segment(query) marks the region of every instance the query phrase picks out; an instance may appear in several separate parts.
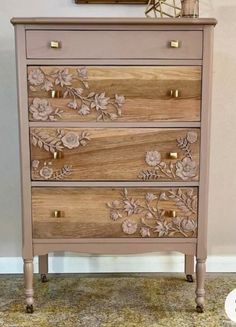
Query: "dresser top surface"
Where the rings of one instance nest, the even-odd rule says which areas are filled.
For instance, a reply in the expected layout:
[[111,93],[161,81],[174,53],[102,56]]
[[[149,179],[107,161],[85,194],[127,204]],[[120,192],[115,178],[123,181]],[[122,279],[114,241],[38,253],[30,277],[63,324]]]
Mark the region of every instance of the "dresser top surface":
[[134,18],[90,18],[68,17],[13,17],[10,22],[14,25],[18,24],[43,25],[53,24],[66,25],[89,25],[93,24],[97,25],[101,24],[102,25],[123,25],[121,24],[128,25],[217,25],[217,20],[213,18],[170,18]]

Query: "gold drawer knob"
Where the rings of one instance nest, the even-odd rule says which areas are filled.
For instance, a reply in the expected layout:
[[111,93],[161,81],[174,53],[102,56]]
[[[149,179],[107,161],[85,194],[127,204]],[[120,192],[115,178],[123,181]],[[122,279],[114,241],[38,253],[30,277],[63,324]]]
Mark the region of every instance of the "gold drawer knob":
[[169,158],[172,159],[178,159],[178,153],[176,152],[170,152],[169,154]]
[[62,91],[60,90],[51,90],[50,93],[51,98],[61,98],[62,96]]
[[171,48],[180,48],[180,41],[178,40],[171,40],[173,41],[169,41],[171,42],[169,43]]
[[52,217],[55,218],[61,218],[63,216],[63,212],[60,210],[54,210],[52,213]]
[[177,215],[175,210],[168,210],[170,211],[165,211],[165,214],[163,214],[167,217],[174,218],[176,218]]
[[53,159],[58,160],[56,159],[61,159],[62,157],[62,152],[58,151],[54,151],[56,152],[53,152]]
[[59,41],[50,41],[50,48],[56,49],[61,48],[61,42]]
[[170,96],[173,98],[179,98],[180,96],[180,91],[178,89],[172,90],[174,89],[170,90]]

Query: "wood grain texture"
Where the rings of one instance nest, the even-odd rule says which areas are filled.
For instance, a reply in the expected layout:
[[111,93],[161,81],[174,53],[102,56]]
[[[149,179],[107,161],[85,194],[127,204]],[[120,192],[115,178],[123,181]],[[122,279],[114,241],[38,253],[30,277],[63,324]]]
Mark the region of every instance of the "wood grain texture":
[[[64,135],[80,135],[83,133],[89,133],[90,139],[84,147],[80,145],[75,148],[70,149],[66,147],[57,135],[58,129],[48,128],[35,129],[30,128],[31,138],[32,180],[53,180],[58,179],[51,173],[58,171],[65,166],[71,166],[71,174],[63,176],[62,180],[95,181],[140,181],[143,179],[142,172],[158,170],[158,176],[147,178],[151,181],[197,181],[199,173],[199,129],[166,129],[144,128],[106,128],[81,129],[75,128],[67,129],[63,129]],[[196,137],[195,142],[187,145],[191,152],[192,160],[195,166],[195,169],[188,166],[190,160],[186,159],[186,151],[181,149],[178,145],[177,139],[185,140],[189,134]],[[58,159],[53,159],[53,154],[48,149],[51,143],[46,141],[55,138],[61,142],[62,152],[58,151],[62,157]],[[178,154],[178,159],[170,159],[169,154],[173,152]],[[181,173],[182,169],[191,169],[185,176]],[[42,174],[42,169],[49,173],[49,175]],[[172,165],[173,175],[169,170]],[[43,169],[46,165],[50,170]],[[38,138],[39,133],[44,137]],[[47,150],[43,149],[45,144]]]
[[[68,104],[72,102],[75,97],[69,94],[64,98],[51,98],[51,93],[41,89],[44,85],[34,85],[30,84],[31,78],[33,72],[40,69],[45,76],[51,77],[56,72],[68,69],[68,73],[74,77],[71,81],[71,86],[84,89],[82,96],[85,97],[92,92],[99,95],[105,92],[105,96],[110,98],[110,102],[114,102],[116,95],[121,95],[125,97],[125,103],[120,107],[122,115],[117,118],[117,122],[168,121],[200,121],[201,75],[201,67],[195,66],[171,67],[121,67],[87,67],[88,78],[86,81],[90,87],[87,90],[78,78],[77,66],[71,67],[40,66],[31,66],[28,68],[29,84],[29,111],[34,98],[46,99],[51,107],[55,110],[58,108],[62,111],[61,118],[56,117],[58,121],[62,120],[71,121],[97,121],[99,110],[91,110],[89,114],[85,115],[81,115],[79,109],[82,104],[81,99],[77,98],[78,110],[69,108]],[[54,85],[53,89],[61,91],[61,96],[65,93],[68,88],[67,86]],[[179,89],[179,98],[171,98],[170,91]],[[116,113],[112,106],[107,105],[106,111]],[[29,119],[36,122],[40,117],[33,117],[31,112]],[[56,81],[56,76],[50,79]],[[84,103],[88,105],[87,99]],[[89,99],[91,104],[92,98]]]
[[[122,216],[115,220],[112,218],[111,211],[107,204],[121,200],[124,189],[118,188],[63,188],[59,189],[55,188],[41,188],[33,187],[32,192],[33,235],[33,238],[40,239],[48,239],[63,238],[67,239],[84,238],[98,238],[141,237],[142,220],[146,213],[145,211],[132,214],[123,212]],[[164,188],[160,189],[156,188],[131,188],[126,191],[129,193],[129,201],[133,199],[140,204],[145,203],[145,197],[150,192],[158,196],[162,193],[168,194],[169,191],[173,191],[173,189]],[[158,210],[163,211],[175,210],[178,217],[183,217],[184,214],[181,207],[173,199],[169,198],[168,199],[159,201]],[[138,225],[135,232],[129,235],[124,232],[123,224],[128,218]],[[197,188],[181,188],[182,193],[186,195],[189,191],[193,192],[191,196],[195,198],[197,194]],[[61,218],[53,218],[52,214],[54,210],[59,210],[63,213]],[[185,237],[196,237],[195,231],[186,231]],[[187,219],[193,219],[196,223],[197,213],[189,213]],[[151,232],[150,237],[167,236],[156,232]],[[169,237],[183,237],[183,234],[176,232],[174,235],[168,234]],[[155,226],[155,219],[147,219],[149,224]],[[174,218],[163,217],[164,220],[170,223]]]

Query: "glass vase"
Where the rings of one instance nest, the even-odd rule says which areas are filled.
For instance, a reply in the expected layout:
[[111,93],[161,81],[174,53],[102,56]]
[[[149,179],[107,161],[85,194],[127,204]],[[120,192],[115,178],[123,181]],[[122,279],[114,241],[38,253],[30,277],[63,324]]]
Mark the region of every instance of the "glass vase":
[[181,0],[182,12],[182,17],[191,18],[195,18],[199,17],[199,0]]

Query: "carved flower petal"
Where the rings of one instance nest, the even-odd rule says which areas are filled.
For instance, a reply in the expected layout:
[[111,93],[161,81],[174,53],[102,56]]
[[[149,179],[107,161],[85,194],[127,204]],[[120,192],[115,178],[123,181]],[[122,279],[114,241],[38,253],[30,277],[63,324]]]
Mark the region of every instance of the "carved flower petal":
[[129,235],[134,234],[137,230],[137,223],[129,219],[125,220],[122,224],[122,226],[123,232]]
[[198,138],[198,136],[196,132],[192,131],[191,131],[187,133],[187,139],[190,144],[191,142],[191,144],[196,142]]
[[150,229],[146,227],[142,227],[140,230],[140,233],[142,237],[150,237]]

